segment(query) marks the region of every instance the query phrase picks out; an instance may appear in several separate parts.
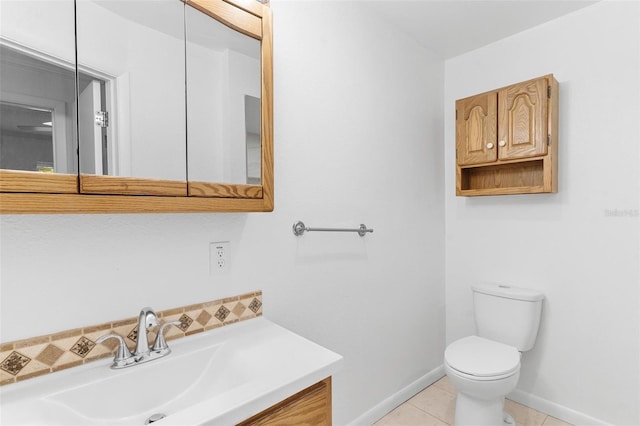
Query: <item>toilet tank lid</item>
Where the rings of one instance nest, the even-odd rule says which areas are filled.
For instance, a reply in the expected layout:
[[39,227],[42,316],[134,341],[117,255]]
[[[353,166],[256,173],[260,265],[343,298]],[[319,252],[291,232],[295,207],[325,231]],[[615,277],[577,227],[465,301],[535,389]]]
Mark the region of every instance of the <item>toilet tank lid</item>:
[[541,301],[545,296],[540,292],[536,290],[523,288],[500,284],[476,284],[471,286],[473,291],[485,294],[512,299],[527,301]]

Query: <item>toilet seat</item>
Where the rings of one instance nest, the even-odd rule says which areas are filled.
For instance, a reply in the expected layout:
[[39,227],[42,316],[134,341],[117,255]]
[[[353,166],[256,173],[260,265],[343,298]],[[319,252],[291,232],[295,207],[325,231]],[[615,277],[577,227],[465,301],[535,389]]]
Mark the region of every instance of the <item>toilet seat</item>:
[[520,354],[516,348],[511,346],[477,336],[469,336],[451,343],[445,350],[445,363],[458,374],[464,377],[475,380],[496,380],[510,376],[518,372],[520,367]]

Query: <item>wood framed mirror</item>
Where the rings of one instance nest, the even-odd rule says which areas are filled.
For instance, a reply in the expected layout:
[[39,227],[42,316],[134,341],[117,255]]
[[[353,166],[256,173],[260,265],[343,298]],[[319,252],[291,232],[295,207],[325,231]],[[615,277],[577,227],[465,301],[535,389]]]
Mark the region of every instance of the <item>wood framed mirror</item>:
[[[184,179],[149,176],[127,176],[109,175],[109,170],[115,168],[114,153],[96,143],[94,152],[89,148],[79,146],[80,157],[73,160],[76,166],[75,174],[44,173],[36,171],[0,170],[0,213],[140,213],[163,212],[264,212],[273,210],[273,106],[272,15],[268,5],[251,0],[174,0],[187,9],[192,8],[240,33],[259,41],[259,97],[242,95],[245,117],[259,114],[259,144],[254,140],[251,147],[241,148],[246,152],[244,174],[246,180],[222,182],[206,179],[190,181],[187,163],[180,154],[162,154],[160,158],[177,157],[186,170]],[[87,75],[82,82],[83,89],[93,86],[95,92],[107,98],[109,91],[98,81],[102,75],[110,75],[108,70],[94,64],[94,66],[79,65],[78,75]],[[245,130],[256,135],[255,127],[246,126]],[[34,6],[34,2],[16,2]],[[82,152],[91,154],[82,160]],[[151,144],[140,152],[153,149]],[[123,119],[119,118],[119,125],[124,128]],[[89,173],[83,173],[83,167],[88,167]],[[73,20],[66,25],[74,28]],[[185,155],[190,145],[187,140]],[[147,19],[144,13],[138,19]],[[153,2],[140,2],[151,6]],[[186,121],[190,118],[187,108]],[[95,172],[102,167],[101,174]],[[102,158],[96,154],[100,150]],[[127,169],[119,164],[120,169]]]

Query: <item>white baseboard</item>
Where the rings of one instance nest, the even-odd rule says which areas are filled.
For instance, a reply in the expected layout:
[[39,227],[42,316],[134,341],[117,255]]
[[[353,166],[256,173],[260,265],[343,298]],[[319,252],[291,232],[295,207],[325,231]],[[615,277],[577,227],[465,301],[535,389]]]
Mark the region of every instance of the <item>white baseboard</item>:
[[[370,426],[394,409],[421,391],[441,378],[445,376],[444,366],[442,365],[437,367],[379,403],[349,423],[349,426]],[[524,405],[552,416],[563,421],[570,423],[576,426],[612,426],[608,423],[556,403],[518,389],[507,395],[507,398]]]
[[370,426],[391,411],[430,385],[434,383],[445,375],[444,367],[441,365],[416,380],[404,388],[393,394],[364,413],[354,420],[349,423],[350,426]]
[[506,396],[507,398],[526,406],[547,414],[568,423],[578,426],[611,426],[610,424],[582,413],[529,393],[517,389]]

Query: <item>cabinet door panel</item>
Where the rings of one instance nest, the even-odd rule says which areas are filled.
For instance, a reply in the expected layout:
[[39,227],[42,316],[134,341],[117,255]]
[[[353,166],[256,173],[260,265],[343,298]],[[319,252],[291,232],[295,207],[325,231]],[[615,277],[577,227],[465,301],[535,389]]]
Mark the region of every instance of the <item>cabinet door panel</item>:
[[484,163],[495,161],[497,157],[497,97],[497,93],[493,92],[459,100],[456,103],[456,127],[457,155],[458,163],[463,165]]
[[242,422],[236,426],[270,426],[293,425],[307,425],[328,426],[332,426],[331,389],[331,377],[315,384],[254,416],[249,419]]
[[547,151],[547,102],[548,84],[546,78],[542,78],[510,86],[498,92],[498,121],[499,159],[502,160],[545,155]]

